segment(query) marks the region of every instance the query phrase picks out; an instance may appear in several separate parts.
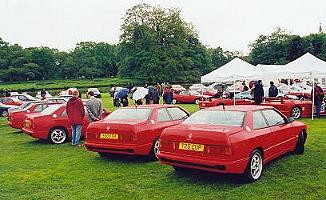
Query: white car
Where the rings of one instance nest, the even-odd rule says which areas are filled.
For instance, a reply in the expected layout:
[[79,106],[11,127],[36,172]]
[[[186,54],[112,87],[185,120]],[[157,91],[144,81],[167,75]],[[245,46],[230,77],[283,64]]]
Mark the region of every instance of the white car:
[[187,90],[182,86],[180,85],[171,85],[171,89],[176,92],[179,92]]
[[206,91],[206,89],[207,87],[202,84],[194,84],[188,88],[191,90],[193,90],[198,92],[205,91]]
[[97,89],[99,88],[89,88],[87,92],[92,91],[93,91],[95,97],[97,98],[101,98],[101,92]]
[[24,94],[14,93],[16,94],[11,94],[11,97],[16,98],[24,102],[35,101],[37,101],[37,99],[28,94]]

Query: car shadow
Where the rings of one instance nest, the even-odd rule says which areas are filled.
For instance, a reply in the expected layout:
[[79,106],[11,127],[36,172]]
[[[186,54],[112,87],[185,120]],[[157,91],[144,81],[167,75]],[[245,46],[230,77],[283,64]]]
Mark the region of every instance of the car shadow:
[[114,162],[119,163],[143,163],[152,162],[155,160],[152,160],[149,158],[145,156],[141,156],[127,155],[113,154],[109,154],[105,156],[96,155],[98,156],[94,159],[98,160]]
[[51,144],[50,144],[48,140],[41,140],[35,139],[37,140],[33,140],[26,142],[26,144],[33,145],[53,145]]

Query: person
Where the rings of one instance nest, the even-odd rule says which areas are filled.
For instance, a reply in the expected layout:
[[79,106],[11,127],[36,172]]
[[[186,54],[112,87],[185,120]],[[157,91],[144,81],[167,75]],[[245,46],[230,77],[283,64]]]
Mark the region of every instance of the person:
[[94,97],[94,92],[92,91],[88,91],[87,95],[89,99],[86,103],[86,107],[88,114],[88,119],[90,123],[101,120],[102,118],[103,111],[102,102],[100,99]]
[[10,97],[11,96],[10,92],[6,89],[4,91],[4,96],[6,97]]
[[80,146],[79,139],[80,141],[81,132],[83,121],[85,114],[85,112],[82,100],[79,97],[79,92],[80,91],[76,90],[72,92],[73,97],[70,98],[67,103],[66,108],[67,115],[72,128],[72,145],[76,146],[76,145]]
[[248,91],[249,89],[244,80],[242,83],[242,92]]
[[262,99],[264,95],[264,92],[262,82],[260,79],[256,84],[255,83],[253,94],[254,92],[254,100],[256,105],[258,105],[262,103]]
[[154,104],[159,104],[160,97],[160,93],[159,90],[160,90],[158,86],[156,86],[152,94],[153,105]]
[[324,98],[324,93],[321,87],[315,82],[314,84],[314,94],[313,94],[312,93],[313,91],[311,91],[311,98],[313,98],[313,96],[314,95],[314,104],[316,108],[316,113],[318,118],[320,118],[320,114],[321,110],[322,102]]
[[169,87],[165,87],[164,91],[163,92],[163,100],[165,104],[171,104],[173,99],[173,93],[170,86]]
[[270,97],[277,97],[278,95],[278,90],[276,86],[275,86],[273,81],[270,81],[269,96]]
[[41,100],[45,100],[46,98],[46,93],[45,89],[42,89],[41,92]]

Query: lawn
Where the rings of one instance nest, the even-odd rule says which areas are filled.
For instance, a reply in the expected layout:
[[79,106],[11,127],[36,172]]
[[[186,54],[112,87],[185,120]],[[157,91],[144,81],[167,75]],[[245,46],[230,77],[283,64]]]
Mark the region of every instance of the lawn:
[[[97,153],[87,151],[82,147],[73,147],[67,143],[63,145],[52,145],[32,138],[16,130],[9,128],[5,119],[0,118],[0,199],[202,199],[316,199],[326,199],[326,119],[313,120],[303,119],[309,126],[309,134],[304,155],[287,155],[267,165],[261,179],[255,183],[244,184],[239,181],[238,176],[225,175],[197,172],[176,173],[172,167],[161,165],[158,161],[152,162],[140,157],[135,158],[123,156],[116,156],[106,159],[99,157]],[[105,95],[103,99],[105,107],[112,110],[112,100]],[[196,105],[181,105],[192,113],[197,110]]]

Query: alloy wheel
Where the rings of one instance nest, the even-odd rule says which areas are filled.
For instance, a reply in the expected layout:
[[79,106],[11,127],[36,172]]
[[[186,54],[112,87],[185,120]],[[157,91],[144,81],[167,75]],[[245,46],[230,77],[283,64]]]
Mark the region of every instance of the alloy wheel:
[[51,131],[50,137],[51,141],[55,144],[61,144],[66,141],[67,136],[66,132],[62,129],[55,129]]
[[250,164],[250,170],[252,178],[255,180],[259,179],[259,178],[261,175],[263,166],[262,157],[260,153],[259,152],[255,152],[252,157]]

